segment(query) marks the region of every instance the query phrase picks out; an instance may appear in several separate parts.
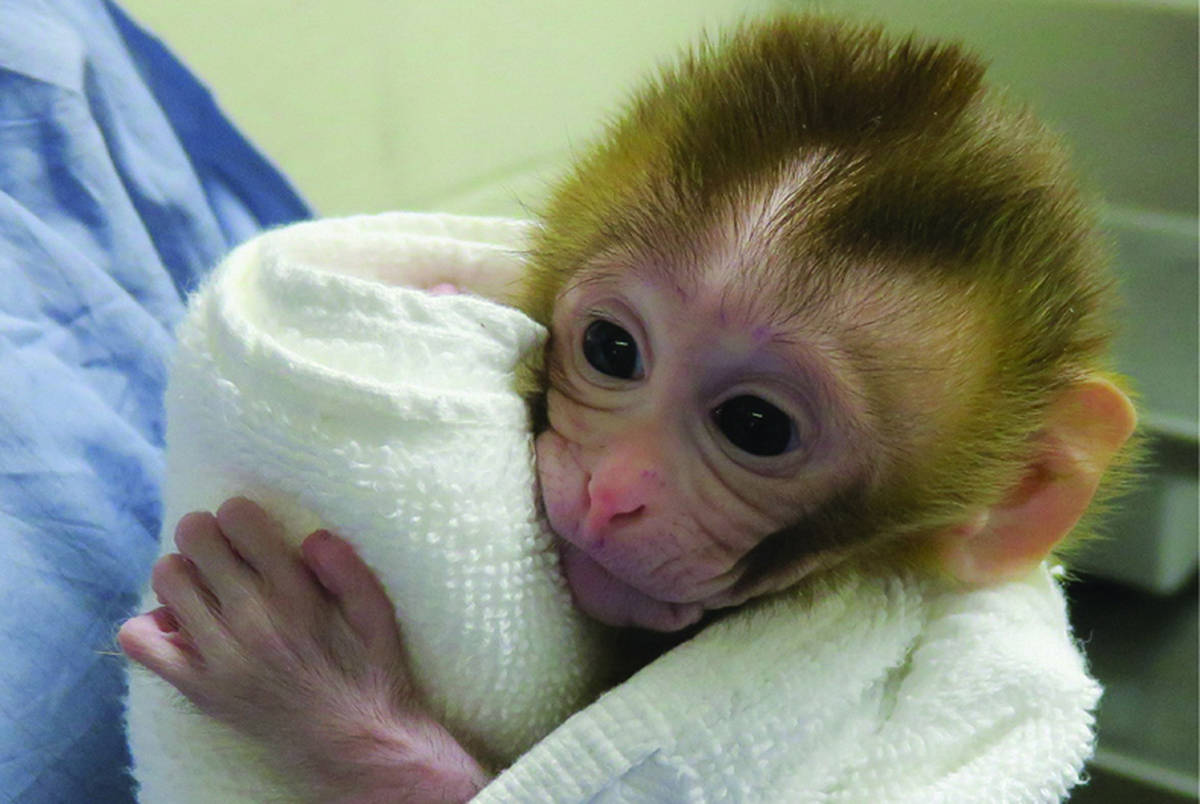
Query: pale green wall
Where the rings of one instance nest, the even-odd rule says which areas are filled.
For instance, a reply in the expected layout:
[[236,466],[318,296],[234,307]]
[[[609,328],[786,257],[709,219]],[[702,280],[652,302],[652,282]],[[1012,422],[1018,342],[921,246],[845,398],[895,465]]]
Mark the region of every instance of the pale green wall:
[[708,24],[769,7],[769,1],[691,0],[586,3],[527,0],[252,0],[124,0],[123,6],[165,40],[216,92],[225,109],[286,172],[324,214],[403,208],[457,207],[463,211],[521,213],[517,198],[536,195],[540,175],[561,163],[571,146],[594,134],[604,113],[627,92],[634,80]]
[[1109,2],[1105,0],[778,0],[653,0],[590,2],[495,0],[124,0],[126,8],[165,39],[215,90],[226,109],[326,215],[404,207],[521,214],[520,201],[536,201],[543,180],[564,162],[572,146],[588,139],[639,76],[694,38],[699,29],[778,6],[823,8],[962,39],[993,60],[992,79],[1008,86],[1071,137],[1086,175],[1117,207],[1196,216],[1197,62],[1195,5],[1184,0]]
[[796,0],[793,6],[818,6],[867,18],[883,18],[900,30],[916,28],[928,34],[961,40],[990,60],[988,80],[1011,89],[1013,95],[1031,104],[1042,118],[1067,135],[1075,148],[1077,165],[1092,185],[1116,207],[1194,218],[1197,213],[1198,64],[1196,3],[1191,0],[826,0],[812,3]]

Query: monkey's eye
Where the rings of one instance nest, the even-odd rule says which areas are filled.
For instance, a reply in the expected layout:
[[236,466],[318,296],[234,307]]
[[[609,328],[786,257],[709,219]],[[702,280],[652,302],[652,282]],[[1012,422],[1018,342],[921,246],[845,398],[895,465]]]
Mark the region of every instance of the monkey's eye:
[[780,455],[787,451],[793,440],[793,424],[791,418],[778,408],[761,398],[749,395],[742,395],[731,398],[719,405],[713,412],[713,420],[720,432],[737,448],[752,455],[767,457]]
[[583,354],[589,364],[602,374],[620,379],[637,379],[641,377],[643,369],[640,355],[636,341],[626,330],[608,320],[598,319],[589,324],[583,336]]

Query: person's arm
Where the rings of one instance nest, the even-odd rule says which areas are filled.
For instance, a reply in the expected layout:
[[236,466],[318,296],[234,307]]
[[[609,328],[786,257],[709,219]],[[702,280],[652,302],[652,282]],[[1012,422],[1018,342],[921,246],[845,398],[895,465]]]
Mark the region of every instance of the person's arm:
[[163,557],[154,567],[151,583],[162,607],[126,621],[117,638],[127,655],[170,683],[204,712],[267,746],[280,768],[312,792],[314,800],[344,802],[466,802],[490,780],[486,771],[426,709],[412,688],[393,607],[377,579],[346,542],[322,530],[309,536],[298,553],[285,544],[279,526],[256,504],[237,498],[224,504],[216,514],[193,513],[180,520],[175,538],[179,553]]

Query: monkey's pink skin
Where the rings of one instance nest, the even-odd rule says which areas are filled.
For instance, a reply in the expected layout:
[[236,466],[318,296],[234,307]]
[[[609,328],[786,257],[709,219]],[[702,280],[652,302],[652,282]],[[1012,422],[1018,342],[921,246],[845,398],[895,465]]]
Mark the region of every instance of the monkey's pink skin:
[[307,537],[301,547],[301,554],[306,565],[312,571],[322,587],[337,600],[342,614],[351,627],[378,661],[385,662],[391,659],[393,654],[402,651],[395,624],[396,612],[379,581],[367,566],[362,562],[349,544],[328,531],[321,530]]
[[568,542],[560,541],[560,552],[564,573],[569,583],[576,606],[582,611],[600,622],[617,627],[635,627],[658,631],[670,632],[679,630],[698,622],[704,611],[704,606],[698,603],[673,603],[656,600],[616,578],[581,550]]
[[240,498],[226,502],[216,514],[190,513],[178,524],[175,541],[181,553],[164,556],[153,568],[152,587],[164,607],[128,620],[117,637],[128,656],[176,687],[203,712],[262,742],[283,773],[297,779],[323,802],[436,802],[468,800],[489,781],[485,771],[426,710],[411,685],[393,608],[380,583],[347,543],[327,532],[313,533],[298,553],[288,546],[278,525],[256,504]]

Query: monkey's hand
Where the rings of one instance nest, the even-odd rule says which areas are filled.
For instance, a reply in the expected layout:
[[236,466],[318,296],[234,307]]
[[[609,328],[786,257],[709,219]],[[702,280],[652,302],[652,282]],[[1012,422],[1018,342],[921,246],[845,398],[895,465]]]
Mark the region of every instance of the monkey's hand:
[[398,801],[466,801],[489,780],[484,770],[422,706],[411,684],[392,605],[376,578],[346,542],[322,530],[307,537],[298,554],[285,543],[280,527],[256,504],[242,498],[227,501],[216,514],[189,513],[179,522],[174,538],[180,553],[162,557],[153,568],[152,587],[163,607],[125,622],[117,638],[126,654],[174,686],[204,712],[264,744],[286,773],[302,780],[316,800],[349,802]]

